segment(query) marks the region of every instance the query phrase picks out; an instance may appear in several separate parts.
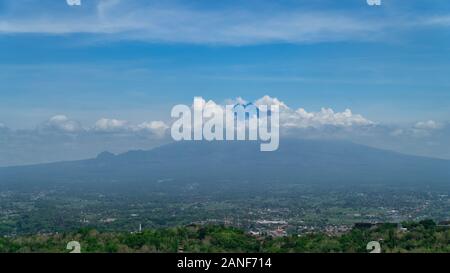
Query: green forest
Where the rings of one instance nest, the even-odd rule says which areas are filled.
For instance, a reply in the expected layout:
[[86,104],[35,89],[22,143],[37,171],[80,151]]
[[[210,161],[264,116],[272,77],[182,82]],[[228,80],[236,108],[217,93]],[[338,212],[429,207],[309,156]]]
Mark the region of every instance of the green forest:
[[401,228],[396,224],[382,224],[367,228],[357,227],[342,235],[330,236],[323,233],[318,233],[274,238],[267,236],[252,236],[240,229],[232,227],[212,225],[203,226],[193,225],[171,228],[144,230],[138,233],[120,232],[102,232],[89,228],[84,228],[75,232],[42,235],[36,235],[0,238],[0,253],[20,253],[24,252],[47,253],[69,253],[67,242],[76,241],[80,243],[82,253],[153,253],[157,252],[170,253],[180,252],[189,253],[229,253],[316,253],[365,253],[369,252],[366,248],[368,242],[373,241],[380,242],[382,252],[389,253],[418,252],[450,252],[450,228],[439,226],[431,220],[426,220],[418,222],[403,223]]

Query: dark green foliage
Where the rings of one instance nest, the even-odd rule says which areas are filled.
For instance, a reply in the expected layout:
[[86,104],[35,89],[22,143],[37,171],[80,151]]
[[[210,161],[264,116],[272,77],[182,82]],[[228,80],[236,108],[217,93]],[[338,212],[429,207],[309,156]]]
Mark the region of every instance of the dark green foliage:
[[64,234],[40,235],[5,238],[0,238],[0,252],[69,252],[66,248],[67,243],[74,240],[80,242],[82,247],[82,252],[104,252],[108,253],[121,252],[203,252],[251,252],[290,253],[313,252],[367,252],[366,247],[367,243],[375,240],[381,242],[382,252],[450,252],[450,229],[438,226],[432,221],[425,220],[418,223],[405,223],[401,224],[408,230],[401,230],[397,225],[383,224],[370,229],[355,229],[345,234],[338,236],[329,236],[323,233],[308,234],[301,236],[290,236],[281,238],[259,237],[254,237],[237,228],[220,226],[188,226],[184,227],[146,230],[140,233],[112,232],[100,232],[94,229],[83,228],[76,232]]

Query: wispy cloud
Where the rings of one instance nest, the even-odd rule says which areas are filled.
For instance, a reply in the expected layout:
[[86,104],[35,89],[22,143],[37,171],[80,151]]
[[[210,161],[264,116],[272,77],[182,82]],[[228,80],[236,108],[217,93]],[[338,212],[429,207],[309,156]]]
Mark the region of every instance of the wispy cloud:
[[[109,38],[140,40],[154,42],[166,42],[204,44],[230,44],[235,45],[277,42],[299,43],[323,41],[362,40],[372,40],[383,36],[386,31],[406,25],[394,17],[383,18],[370,16],[365,5],[361,5],[362,12],[312,8],[292,5],[286,6],[280,6],[268,5],[265,1],[259,2],[259,9],[242,6],[223,8],[201,8],[178,1],[162,1],[108,0],[97,0],[79,7],[54,6],[48,9],[39,9],[33,12],[19,6],[12,11],[0,15],[0,33],[31,33],[62,34],[87,33],[108,35]],[[34,1],[27,1],[27,5],[34,5]]]

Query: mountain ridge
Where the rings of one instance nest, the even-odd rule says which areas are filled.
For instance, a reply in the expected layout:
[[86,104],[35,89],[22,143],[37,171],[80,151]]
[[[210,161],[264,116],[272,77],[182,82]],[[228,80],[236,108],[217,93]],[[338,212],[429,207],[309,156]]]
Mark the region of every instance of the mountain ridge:
[[94,158],[85,160],[58,162],[26,166],[8,167],[0,168],[0,187],[7,185],[26,184],[36,186],[43,184],[63,185],[74,184],[85,186],[105,187],[112,184],[133,187],[133,185],[144,185],[150,188],[161,187],[157,181],[171,181],[172,185],[184,186],[192,183],[212,187],[224,188],[224,181],[232,181],[225,184],[231,187],[238,187],[244,183],[257,187],[267,185],[299,184],[324,185],[337,183],[344,185],[368,184],[407,185],[415,184],[448,186],[450,181],[450,161],[446,160],[407,155],[344,141],[286,139],[281,142],[280,149],[274,152],[260,152],[258,142],[178,142],[163,145],[147,151],[143,150],[130,151],[116,155],[105,151]]

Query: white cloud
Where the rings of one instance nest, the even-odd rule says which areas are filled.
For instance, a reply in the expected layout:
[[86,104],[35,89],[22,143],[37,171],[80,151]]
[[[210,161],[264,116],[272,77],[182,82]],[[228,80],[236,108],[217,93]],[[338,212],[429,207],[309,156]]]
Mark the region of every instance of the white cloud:
[[330,108],[323,108],[318,112],[307,112],[305,109],[301,108],[295,111],[289,111],[281,115],[285,118],[281,122],[285,127],[292,128],[319,128],[325,126],[345,127],[360,126],[365,126],[372,125],[375,123],[358,114],[353,114],[351,110],[347,109],[342,112],[336,112]]
[[93,127],[88,130],[97,132],[108,133],[116,133],[118,132],[131,134],[141,132],[147,132],[152,134],[158,137],[163,137],[166,131],[170,127],[162,121],[155,121],[143,122],[139,124],[135,125],[131,124],[129,121],[116,119],[103,118],[98,120]]
[[428,130],[440,129],[442,127],[441,124],[438,123],[432,120],[427,120],[429,121],[421,121],[417,122],[414,126],[415,129]]
[[391,136],[398,137],[403,137],[424,138],[430,137],[432,136],[440,130],[445,128],[444,124],[442,124],[433,120],[430,120],[426,121],[419,121],[405,128],[394,128],[390,133]]
[[162,121],[154,121],[150,122],[144,122],[138,125],[137,124],[137,129],[140,130],[153,130],[168,129],[169,127]]
[[265,105],[270,106],[275,105],[279,106],[280,111],[290,110],[289,109],[289,108],[285,103],[281,101],[276,98],[271,97],[267,95],[266,95],[261,98],[255,101],[254,103],[256,106]]
[[137,131],[147,131],[152,133],[159,137],[163,137],[169,127],[167,124],[162,121],[152,121],[150,122],[144,122],[138,125],[134,128],[136,132]]
[[325,126],[348,127],[373,125],[374,123],[359,114],[353,114],[349,108],[342,112],[336,112],[330,108],[323,108],[318,112],[307,112],[303,107],[296,110],[292,109],[283,102],[278,99],[267,95],[255,101],[255,105],[278,105],[280,108],[280,122],[282,127],[289,128],[309,128],[307,127],[317,128]]
[[93,129],[97,131],[106,132],[111,132],[124,131],[128,129],[129,125],[127,121],[114,119],[102,118],[96,122]]
[[81,6],[81,0],[66,0],[66,3],[70,6]]
[[[301,108],[294,110],[285,103],[277,98],[266,95],[254,101],[254,105],[258,106],[265,105],[269,106],[274,105],[279,106],[280,112],[280,126],[284,128],[318,128],[326,126],[345,127],[347,128],[355,126],[365,126],[372,125],[375,123],[359,114],[354,114],[350,109],[346,109],[342,112],[336,112],[330,108],[323,108],[318,112],[307,112],[305,109]],[[203,107],[212,109],[218,107],[224,110],[224,106],[217,104],[211,100],[207,102],[204,98],[199,97],[198,104],[197,106],[193,105],[193,109]],[[238,103],[246,104],[248,101],[240,97],[226,100],[225,103],[232,105]]]
[[52,117],[47,121],[43,124],[41,128],[48,130],[55,130],[68,133],[75,133],[80,131],[83,130],[83,129],[80,123],[74,120],[69,119],[67,116],[63,115],[57,115]]
[[415,137],[422,138],[431,136],[432,132],[434,131],[442,128],[442,125],[432,120],[427,120],[429,121],[420,121],[414,124],[410,131],[411,135]]

